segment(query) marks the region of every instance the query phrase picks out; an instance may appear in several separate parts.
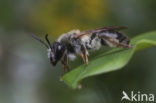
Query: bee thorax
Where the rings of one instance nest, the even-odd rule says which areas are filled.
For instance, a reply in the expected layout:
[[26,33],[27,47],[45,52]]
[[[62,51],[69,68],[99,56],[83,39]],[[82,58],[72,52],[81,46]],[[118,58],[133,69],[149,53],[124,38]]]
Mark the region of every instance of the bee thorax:
[[80,30],[71,30],[71,31],[63,34],[59,37],[57,41],[60,42],[68,42],[70,38],[79,34],[80,34]]
[[81,39],[82,42],[88,50],[98,50],[101,46],[101,40],[97,37],[96,36],[93,38],[90,36],[83,36]]

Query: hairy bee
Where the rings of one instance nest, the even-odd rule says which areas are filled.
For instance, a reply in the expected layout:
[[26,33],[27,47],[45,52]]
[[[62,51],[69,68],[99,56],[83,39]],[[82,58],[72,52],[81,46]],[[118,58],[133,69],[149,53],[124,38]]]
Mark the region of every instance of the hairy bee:
[[46,40],[48,44],[47,44],[38,37],[34,35],[32,35],[33,37],[34,38],[39,41],[47,47],[48,51],[48,58],[49,58],[52,65],[55,66],[57,63],[60,59],[63,65],[63,70],[62,74],[64,74],[65,70],[69,70],[67,61],[69,57],[70,60],[74,60],[78,54],[79,56],[80,54],[87,67],[88,63],[88,57],[86,57],[90,54],[88,52],[93,50],[97,50],[102,46],[116,47],[127,48],[131,48],[131,45],[129,45],[130,39],[119,31],[119,30],[126,29],[126,27],[122,26],[108,26],[106,27],[89,30],[85,30],[87,31],[80,32],[80,30],[73,30],[69,32],[63,34],[55,41],[51,44],[48,38],[48,34],[45,35],[45,40]]

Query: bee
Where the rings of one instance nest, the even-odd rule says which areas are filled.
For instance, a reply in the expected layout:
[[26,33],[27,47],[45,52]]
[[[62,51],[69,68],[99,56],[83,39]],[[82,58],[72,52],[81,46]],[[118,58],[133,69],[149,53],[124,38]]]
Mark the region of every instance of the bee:
[[47,49],[48,53],[48,58],[49,58],[52,65],[55,66],[58,62],[60,60],[63,66],[62,73],[62,75],[67,71],[69,70],[68,63],[68,59],[73,60],[75,59],[77,55],[81,55],[79,56],[82,57],[83,60],[87,67],[88,65],[88,56],[90,51],[98,50],[99,49],[103,46],[106,46],[114,48],[115,47],[126,48],[130,48],[133,46],[129,45],[130,40],[127,36],[120,32],[119,31],[127,28],[128,27],[120,26],[108,26],[106,27],[98,28],[90,30],[82,31],[82,32],[79,30],[72,30],[68,32],[61,35],[57,40],[52,43],[50,42],[48,38],[48,34],[45,35],[45,39],[47,43],[46,43],[38,37],[36,35],[32,35],[33,38],[39,41],[43,44],[44,44]]

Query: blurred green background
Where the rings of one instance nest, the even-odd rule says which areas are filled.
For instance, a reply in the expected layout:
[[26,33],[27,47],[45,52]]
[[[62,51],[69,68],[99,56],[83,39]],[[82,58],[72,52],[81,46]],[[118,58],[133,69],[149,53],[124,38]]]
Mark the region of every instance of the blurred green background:
[[47,57],[47,51],[39,42],[31,38],[28,34],[33,33],[43,38],[46,33],[48,33],[51,41],[53,41],[63,33],[67,32],[72,29],[78,29],[82,30],[112,25],[123,25],[128,27],[128,30],[124,31],[129,37],[133,37],[140,33],[151,31],[156,29],[156,0],[0,0],[0,103],[120,103],[123,90],[129,93],[132,91],[144,93],[152,93],[156,95],[156,51],[155,47],[136,53],[127,66],[120,70],[88,78],[82,82],[83,86],[82,90],[73,90],[63,83],[58,80],[61,73],[61,64],[59,63],[56,67],[52,67]]

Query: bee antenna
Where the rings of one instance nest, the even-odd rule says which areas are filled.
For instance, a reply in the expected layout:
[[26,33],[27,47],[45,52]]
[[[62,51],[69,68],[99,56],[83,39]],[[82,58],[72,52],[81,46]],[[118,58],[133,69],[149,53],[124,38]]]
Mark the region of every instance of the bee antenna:
[[49,45],[50,49],[51,48],[51,44],[48,38],[48,34],[46,34],[45,37],[46,40]]
[[33,34],[31,34],[32,37],[37,40],[44,45],[45,45],[45,47],[49,48],[49,46],[42,40],[37,36]]

